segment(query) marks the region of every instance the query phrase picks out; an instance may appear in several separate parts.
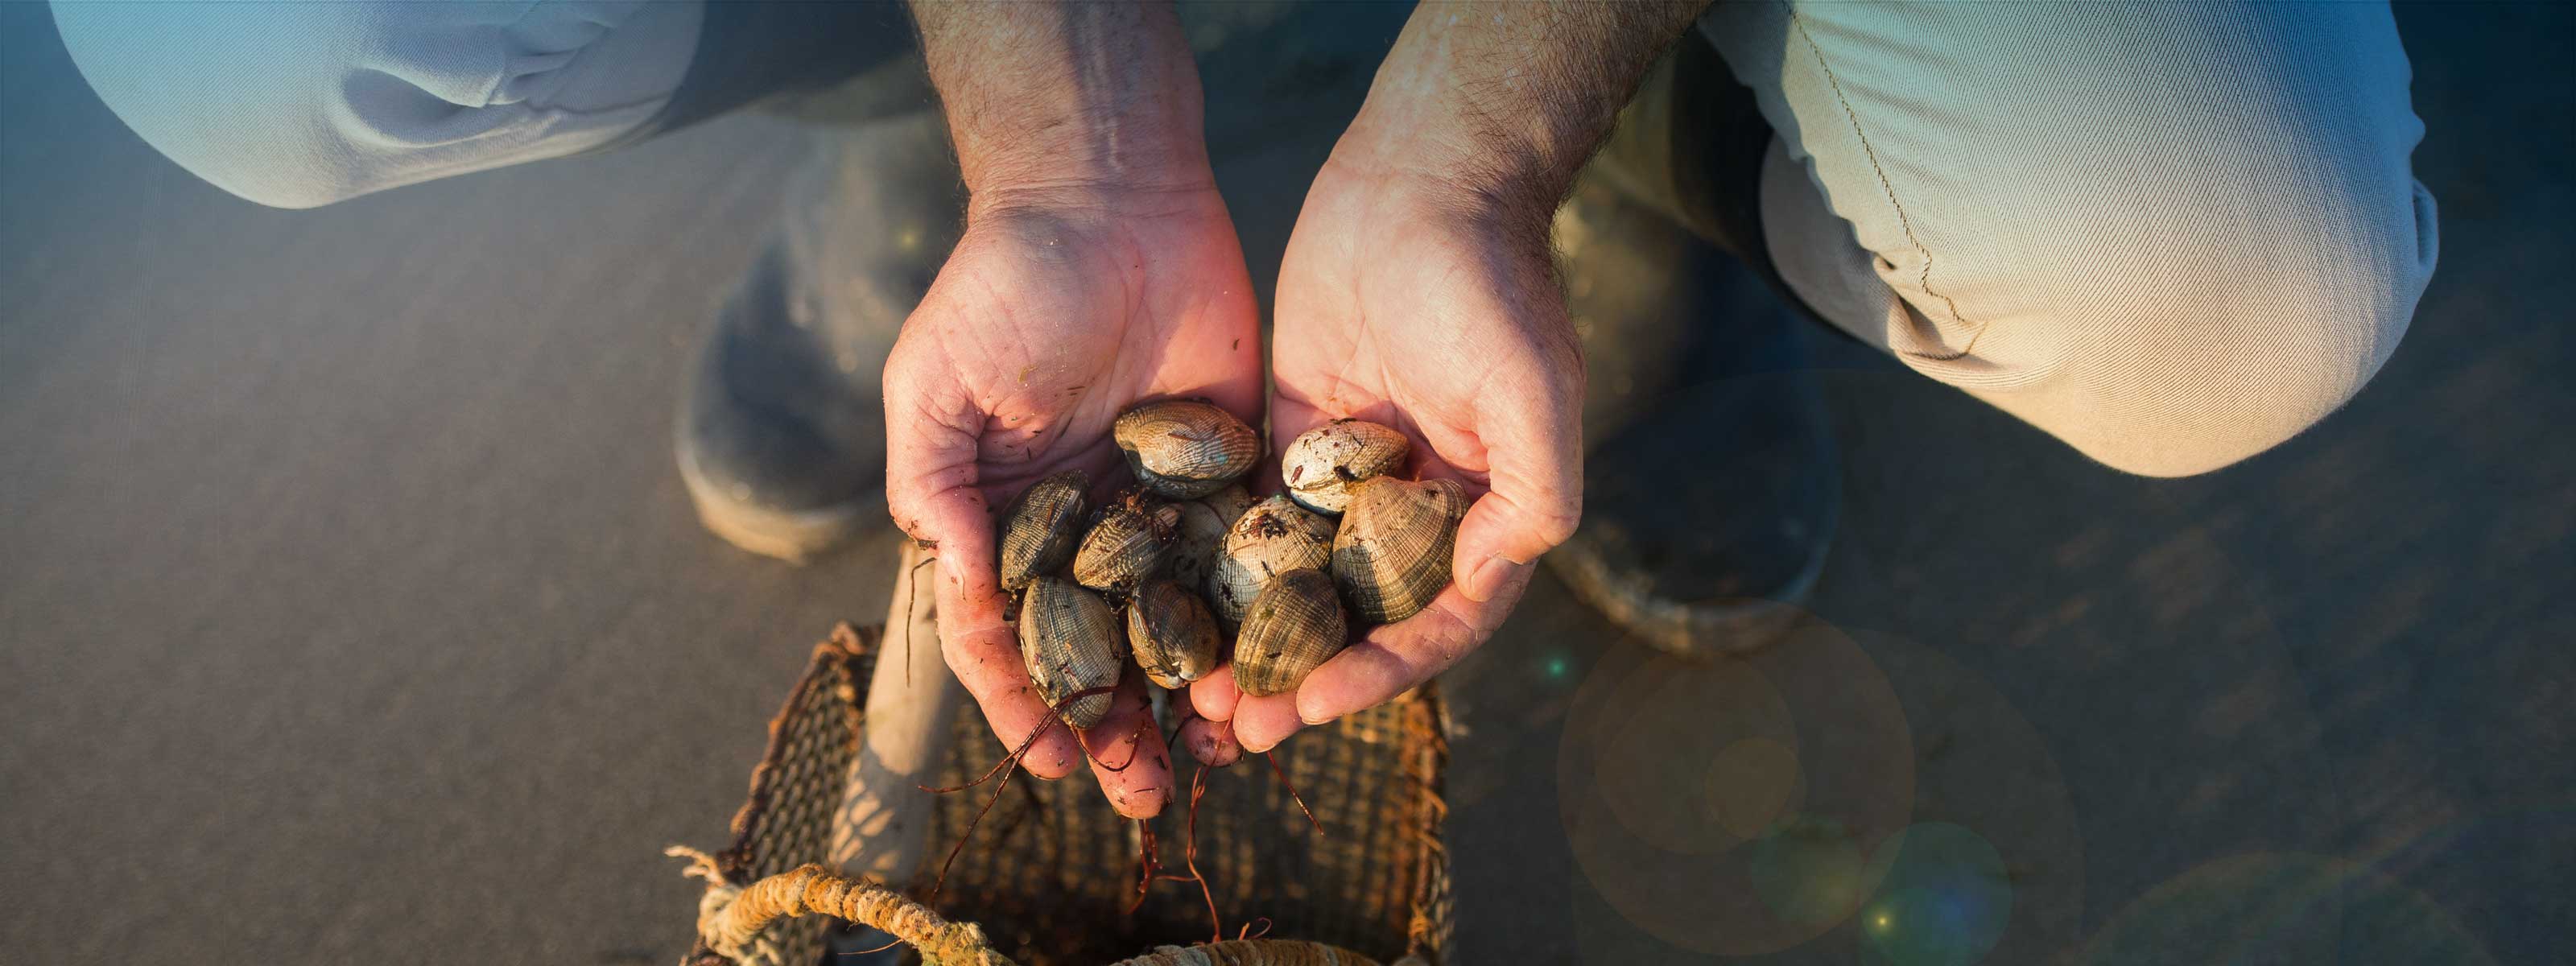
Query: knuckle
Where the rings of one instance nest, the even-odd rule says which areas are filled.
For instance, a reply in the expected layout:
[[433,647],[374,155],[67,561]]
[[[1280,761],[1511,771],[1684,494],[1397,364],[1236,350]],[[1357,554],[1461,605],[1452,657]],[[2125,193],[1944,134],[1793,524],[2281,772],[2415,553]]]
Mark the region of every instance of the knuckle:
[[1552,497],[1542,501],[1520,501],[1509,504],[1508,515],[1501,521],[1516,540],[1524,539],[1540,544],[1535,550],[1550,549],[1570,539],[1580,525],[1582,512],[1579,500]]
[[1454,633],[1443,635],[1434,648],[1434,666],[1429,669],[1435,673],[1446,670],[1465,658],[1474,648],[1475,642],[1472,629],[1462,626],[1455,629]]
[[1577,504],[1535,514],[1531,529],[1551,548],[1560,545],[1572,537],[1579,527],[1581,520],[1581,507]]

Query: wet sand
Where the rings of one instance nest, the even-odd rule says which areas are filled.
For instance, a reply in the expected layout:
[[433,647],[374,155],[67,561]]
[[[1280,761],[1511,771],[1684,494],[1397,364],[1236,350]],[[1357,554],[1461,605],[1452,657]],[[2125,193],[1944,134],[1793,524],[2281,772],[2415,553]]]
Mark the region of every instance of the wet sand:
[[[59,50],[41,5],[0,10],[0,669],[0,938],[32,960],[671,962],[684,947],[698,889],[658,852],[668,842],[719,845],[775,705],[830,622],[881,614],[892,568],[884,540],[800,569],[737,553],[697,530],[668,455],[669,418],[695,335],[751,256],[805,135],[781,119],[739,115],[630,150],[421,185],[308,213],[264,210],[203,185],[148,149],[97,103]],[[2277,451],[2212,477],[2166,483],[2111,475],[1996,412],[1863,354],[1823,360],[1847,467],[1842,538],[1811,606],[1824,624],[1809,646],[1728,670],[1662,668],[1544,579],[1506,634],[1451,677],[1464,725],[1450,782],[1464,962],[1715,962],[1691,924],[1658,921],[1638,896],[1688,887],[1687,874],[1577,859],[1602,833],[1582,816],[1693,799],[1696,777],[1562,794],[1562,750],[1618,676],[1695,681],[1641,709],[1762,680],[1810,740],[1845,739],[1880,771],[1811,776],[1895,795],[1900,821],[1947,823],[1990,843],[2008,871],[2013,911],[1991,962],[2030,962],[2086,944],[2121,961],[2194,961],[2253,919],[2280,962],[2542,961],[2576,932],[2576,763],[2567,698],[2576,691],[2576,484],[2574,343],[2556,284],[2576,205],[2566,174],[2568,80],[2541,48],[2572,31],[2567,14],[2534,5],[2400,11],[2431,133],[2416,162],[2442,203],[2443,264],[2405,346],[2349,408]],[[1761,961],[1847,963],[1868,938],[1857,921]],[[2309,900],[2291,913],[2192,919],[2195,909],[2250,910],[2286,894]],[[1255,165],[1229,174],[1229,189],[1275,186]]]

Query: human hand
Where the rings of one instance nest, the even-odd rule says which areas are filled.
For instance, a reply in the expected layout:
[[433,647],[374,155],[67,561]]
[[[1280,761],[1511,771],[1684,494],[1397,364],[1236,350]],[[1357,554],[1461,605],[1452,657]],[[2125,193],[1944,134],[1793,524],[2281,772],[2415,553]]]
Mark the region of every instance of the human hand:
[[977,4],[915,3],[927,67],[944,105],[970,200],[962,239],[904,328],[885,370],[889,508],[904,531],[936,546],[942,654],[1004,743],[1030,743],[1022,763],[1042,778],[1068,775],[1086,750],[1112,806],[1128,817],[1154,816],[1175,796],[1168,753],[1150,718],[1142,674],[1125,674],[1108,717],[1078,737],[1060,726],[1028,676],[998,582],[992,510],[1046,474],[1074,467],[1103,482],[1121,464],[1109,434],[1116,415],[1136,402],[1160,396],[1202,396],[1257,424],[1260,378],[1255,305],[1236,235],[1209,170],[1201,128],[1199,80],[1169,5],[1071,3]]
[[1552,198],[1526,211],[1394,167],[1337,155],[1316,179],[1287,250],[1278,287],[1271,411],[1275,439],[1286,440],[1332,418],[1355,417],[1397,428],[1412,438],[1416,476],[1458,478],[1475,500],[1458,533],[1452,570],[1455,582],[1413,618],[1372,629],[1287,694],[1242,697],[1227,672],[1214,674],[1192,686],[1193,704],[1211,724],[1194,726],[1193,747],[1206,747],[1228,729],[1243,749],[1264,751],[1305,724],[1320,723],[1376,705],[1444,670],[1490,636],[1521,597],[1538,556],[1570,536],[1579,518],[1583,374],[1578,345],[1554,281],[1546,226]]
[[1195,683],[1191,701],[1201,717],[1181,732],[1204,758],[1266,750],[1301,727],[1372,707],[1441,672],[1491,636],[1525,590],[1536,558],[1572,535],[1581,509],[1583,368],[1554,272],[1550,227],[1555,209],[1660,50],[1686,28],[1706,0],[1660,0],[1633,4],[1427,3],[1418,6],[1378,74],[1366,103],[1310,188],[1282,265],[1273,346],[1272,438],[1287,441],[1322,421],[1349,416],[1393,426],[1412,438],[1415,475],[1458,478],[1475,500],[1456,535],[1451,585],[1412,618],[1376,628],[1317,669],[1289,694],[1248,698],[1222,673]]
[[[885,370],[890,508],[905,532],[936,545],[941,643],[948,664],[980,705],[999,738],[1014,747],[1055,719],[1026,672],[997,578],[992,510],[1044,475],[1075,467],[1097,482],[1124,472],[1109,432],[1117,415],[1141,399],[1201,395],[1247,419],[1258,414],[1260,378],[1255,307],[1232,225],[1212,186],[1108,194],[979,196],[956,250],[905,327]],[[1044,778],[1068,775],[1087,747],[1104,790],[1121,815],[1151,817],[1173,798],[1174,785],[1162,737],[1151,723],[1142,674],[1130,670],[1122,680],[1110,717],[1082,735],[1048,725],[1022,764]]]

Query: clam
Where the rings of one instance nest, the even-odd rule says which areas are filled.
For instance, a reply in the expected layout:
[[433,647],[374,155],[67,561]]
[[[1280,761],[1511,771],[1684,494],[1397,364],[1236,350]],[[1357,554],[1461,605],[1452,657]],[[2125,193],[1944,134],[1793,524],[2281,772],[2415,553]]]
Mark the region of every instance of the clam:
[[1039,480],[1020,492],[1002,517],[998,538],[999,576],[1003,588],[1016,591],[1027,586],[1034,577],[1060,571],[1070,560],[1080,540],[1088,479],[1080,470],[1067,470]]
[[1208,579],[1221,552],[1226,532],[1255,502],[1239,485],[1229,485],[1204,498],[1179,504],[1179,545],[1175,550],[1169,569],[1173,579],[1196,592],[1208,586]]
[[1221,540],[1223,527],[1228,527],[1260,502],[1239,485],[1230,485],[1195,502],[1211,510],[1222,523],[1218,536]]
[[1469,505],[1463,486],[1451,480],[1407,481],[1379,476],[1351,485],[1352,498],[1333,542],[1330,565],[1331,574],[1361,621],[1372,624],[1398,622],[1421,611],[1450,581],[1456,530]]
[[1084,729],[1098,724],[1111,709],[1112,694],[1096,694],[1066,703],[1068,697],[1083,691],[1117,685],[1126,659],[1126,641],[1108,605],[1097,594],[1060,577],[1040,576],[1031,582],[1022,601],[1017,630],[1027,671],[1045,701],[1071,726]]
[[1249,509],[1229,529],[1205,589],[1218,617],[1229,627],[1239,625],[1254,599],[1276,575],[1292,570],[1322,568],[1330,559],[1334,528],[1332,520],[1308,511],[1283,496],[1273,496]]
[[1319,570],[1301,569],[1282,572],[1252,602],[1235,645],[1232,671],[1238,689],[1250,696],[1267,696],[1295,689],[1311,671],[1342,650],[1347,642],[1347,623],[1332,580]]
[[1206,675],[1218,662],[1219,634],[1216,622],[1195,592],[1171,579],[1156,579],[1141,586],[1127,607],[1126,634],[1137,664],[1150,680],[1163,687],[1179,689]]
[[1194,499],[1213,493],[1252,469],[1263,453],[1259,434],[1227,410],[1206,402],[1179,400],[1148,403],[1123,413],[1113,425],[1113,438],[1141,483],[1148,489],[1171,499]]
[[1387,426],[1354,419],[1340,419],[1320,425],[1297,437],[1282,454],[1282,476],[1290,496],[1303,506],[1322,514],[1343,513],[1350,499],[1348,484],[1401,469],[1409,450],[1409,441],[1403,434]]
[[1124,592],[1133,590],[1142,581],[1161,572],[1168,565],[1178,542],[1179,509],[1133,492],[1106,510],[1081,541],[1073,560],[1071,574],[1078,583],[1093,590]]

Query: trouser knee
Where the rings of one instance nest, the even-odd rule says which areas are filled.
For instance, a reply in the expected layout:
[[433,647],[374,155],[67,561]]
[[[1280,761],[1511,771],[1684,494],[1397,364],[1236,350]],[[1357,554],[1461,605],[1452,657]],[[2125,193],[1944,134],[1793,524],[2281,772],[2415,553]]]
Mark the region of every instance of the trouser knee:
[[[2133,266],[2112,265],[2082,278],[2027,280],[2050,290],[2065,316],[2042,320],[1989,320],[2040,328],[2034,339],[1994,334],[1992,351],[2019,354],[2033,377],[2027,387],[1999,387],[1979,394],[2048,430],[2108,466],[2150,476],[2183,476],[2216,470],[2270,449],[2313,425],[2351,399],[2387,360],[2404,334],[2430,274],[2435,253],[2433,200],[2416,184],[2412,196],[2389,204],[2355,204],[2351,211],[2385,214],[2301,237],[2142,240]],[[2187,282],[2140,283],[2176,261],[2217,267]]]
[[59,4],[53,12],[67,50],[101,99],[144,140],[187,170],[247,200],[279,207],[307,208],[403,184],[577,152],[607,143],[652,118],[679,85],[692,60],[702,14],[701,3],[601,3],[526,3]]

